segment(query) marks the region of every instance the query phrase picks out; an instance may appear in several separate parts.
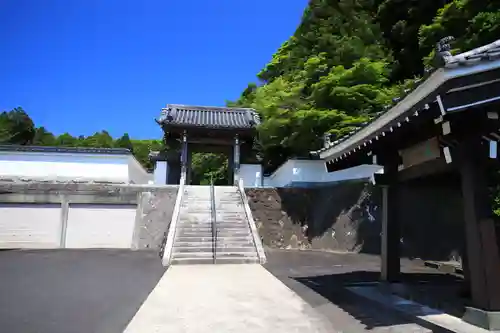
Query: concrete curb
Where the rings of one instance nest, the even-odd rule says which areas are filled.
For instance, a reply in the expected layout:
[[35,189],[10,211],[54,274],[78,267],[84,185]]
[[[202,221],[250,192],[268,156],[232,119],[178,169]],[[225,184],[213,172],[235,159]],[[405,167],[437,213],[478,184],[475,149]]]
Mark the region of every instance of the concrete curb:
[[167,266],[170,264],[171,260],[172,251],[174,243],[177,223],[179,218],[180,211],[180,207],[182,202],[182,197],[184,193],[184,180],[181,178],[174,209],[172,216],[171,223],[170,223],[162,258],[162,262],[163,266]]
[[243,179],[239,178],[238,187],[243,204],[244,208],[248,221],[252,234],[254,242],[258,255],[260,264],[265,264],[267,260],[265,252],[253,217],[244,188],[243,183]]
[[380,287],[384,285],[377,286],[360,286],[346,287],[347,290],[370,301],[377,303],[391,310],[399,313],[403,316],[421,326],[434,332],[461,333],[485,333],[489,331],[465,322],[459,318],[447,314],[439,310],[425,306],[419,303],[396,296],[389,292],[385,293],[380,291]]
[[430,261],[424,261],[424,266],[436,269],[442,272],[446,273],[463,275],[463,270],[462,268],[458,266],[453,264],[440,262]]

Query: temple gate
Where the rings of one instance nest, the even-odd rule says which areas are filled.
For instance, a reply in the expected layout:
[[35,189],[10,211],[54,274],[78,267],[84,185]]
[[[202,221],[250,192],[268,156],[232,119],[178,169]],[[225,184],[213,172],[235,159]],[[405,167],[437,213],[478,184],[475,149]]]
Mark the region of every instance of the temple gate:
[[153,152],[149,155],[155,162],[155,183],[166,184],[191,184],[192,178],[192,172],[191,161],[193,152],[212,153],[224,153],[228,158],[228,173],[229,184],[238,184],[240,173],[240,166],[242,162],[256,162],[256,152],[254,148],[254,141],[256,134],[256,128],[260,123],[260,119],[255,110],[247,108],[210,107],[200,106],[193,106],[169,104],[163,109],[160,117],[156,121],[163,129],[166,150],[159,152]]

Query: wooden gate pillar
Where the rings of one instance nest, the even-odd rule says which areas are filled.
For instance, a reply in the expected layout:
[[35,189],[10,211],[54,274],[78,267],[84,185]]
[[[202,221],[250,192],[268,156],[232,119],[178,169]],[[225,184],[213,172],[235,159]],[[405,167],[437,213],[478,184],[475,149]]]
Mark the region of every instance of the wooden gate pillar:
[[184,184],[188,183],[187,182],[188,162],[188,149],[187,134],[185,130],[182,137],[181,148],[181,174],[180,181]]
[[461,141],[456,149],[461,176],[465,227],[467,261],[471,286],[472,308],[467,308],[464,320],[485,328],[493,330],[500,330],[500,256],[497,232],[498,219],[494,217],[488,187],[488,151],[486,146],[481,144],[481,137],[478,136]]
[[234,185],[238,185],[239,179],[240,159],[240,140],[238,135],[236,135],[234,141],[234,155],[233,153],[234,161],[233,167],[234,171],[234,177],[233,175],[234,181]]
[[387,282],[397,282],[400,277],[400,223],[398,215],[399,186],[397,177],[399,162],[399,156],[396,151],[395,155],[385,157],[381,161],[384,167],[384,174],[376,177],[376,183],[382,187],[382,222],[381,245],[381,280]]

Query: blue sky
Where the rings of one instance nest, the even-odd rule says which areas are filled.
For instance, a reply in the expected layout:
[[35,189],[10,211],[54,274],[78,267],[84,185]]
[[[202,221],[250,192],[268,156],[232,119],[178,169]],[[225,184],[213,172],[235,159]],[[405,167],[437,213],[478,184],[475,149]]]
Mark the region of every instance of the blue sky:
[[135,139],[160,138],[161,132],[154,120],[166,103],[224,106],[225,100],[235,100],[250,81],[255,81],[257,72],[264,66],[282,43],[292,35],[300,20],[308,0],[194,0],[190,1],[156,0],[130,1],[124,0],[0,0],[0,111],[9,110],[19,105],[28,112],[38,126],[43,126],[56,134],[68,132],[74,135],[88,135],[105,128],[115,137],[127,132]]

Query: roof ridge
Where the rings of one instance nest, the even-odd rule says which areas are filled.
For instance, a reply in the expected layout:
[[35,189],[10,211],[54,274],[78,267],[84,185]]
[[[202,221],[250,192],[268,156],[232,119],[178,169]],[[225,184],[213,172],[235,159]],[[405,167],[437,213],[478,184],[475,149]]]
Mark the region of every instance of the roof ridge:
[[167,108],[188,109],[198,110],[203,111],[254,111],[255,113],[255,109],[251,108],[236,107],[232,107],[210,106],[193,105],[177,104],[167,104]]
[[456,55],[451,56],[450,60],[447,62],[454,62],[467,60],[468,57],[475,56],[485,52],[487,52],[491,50],[496,48],[500,48],[500,39],[497,40],[493,42],[473,49],[465,52],[460,53]]
[[0,145],[0,151],[14,151],[37,152],[65,152],[69,153],[73,152],[78,153],[101,153],[124,154],[131,154],[130,150],[126,148],[92,147],[78,147],[56,146],[48,146],[26,145],[8,145]]

